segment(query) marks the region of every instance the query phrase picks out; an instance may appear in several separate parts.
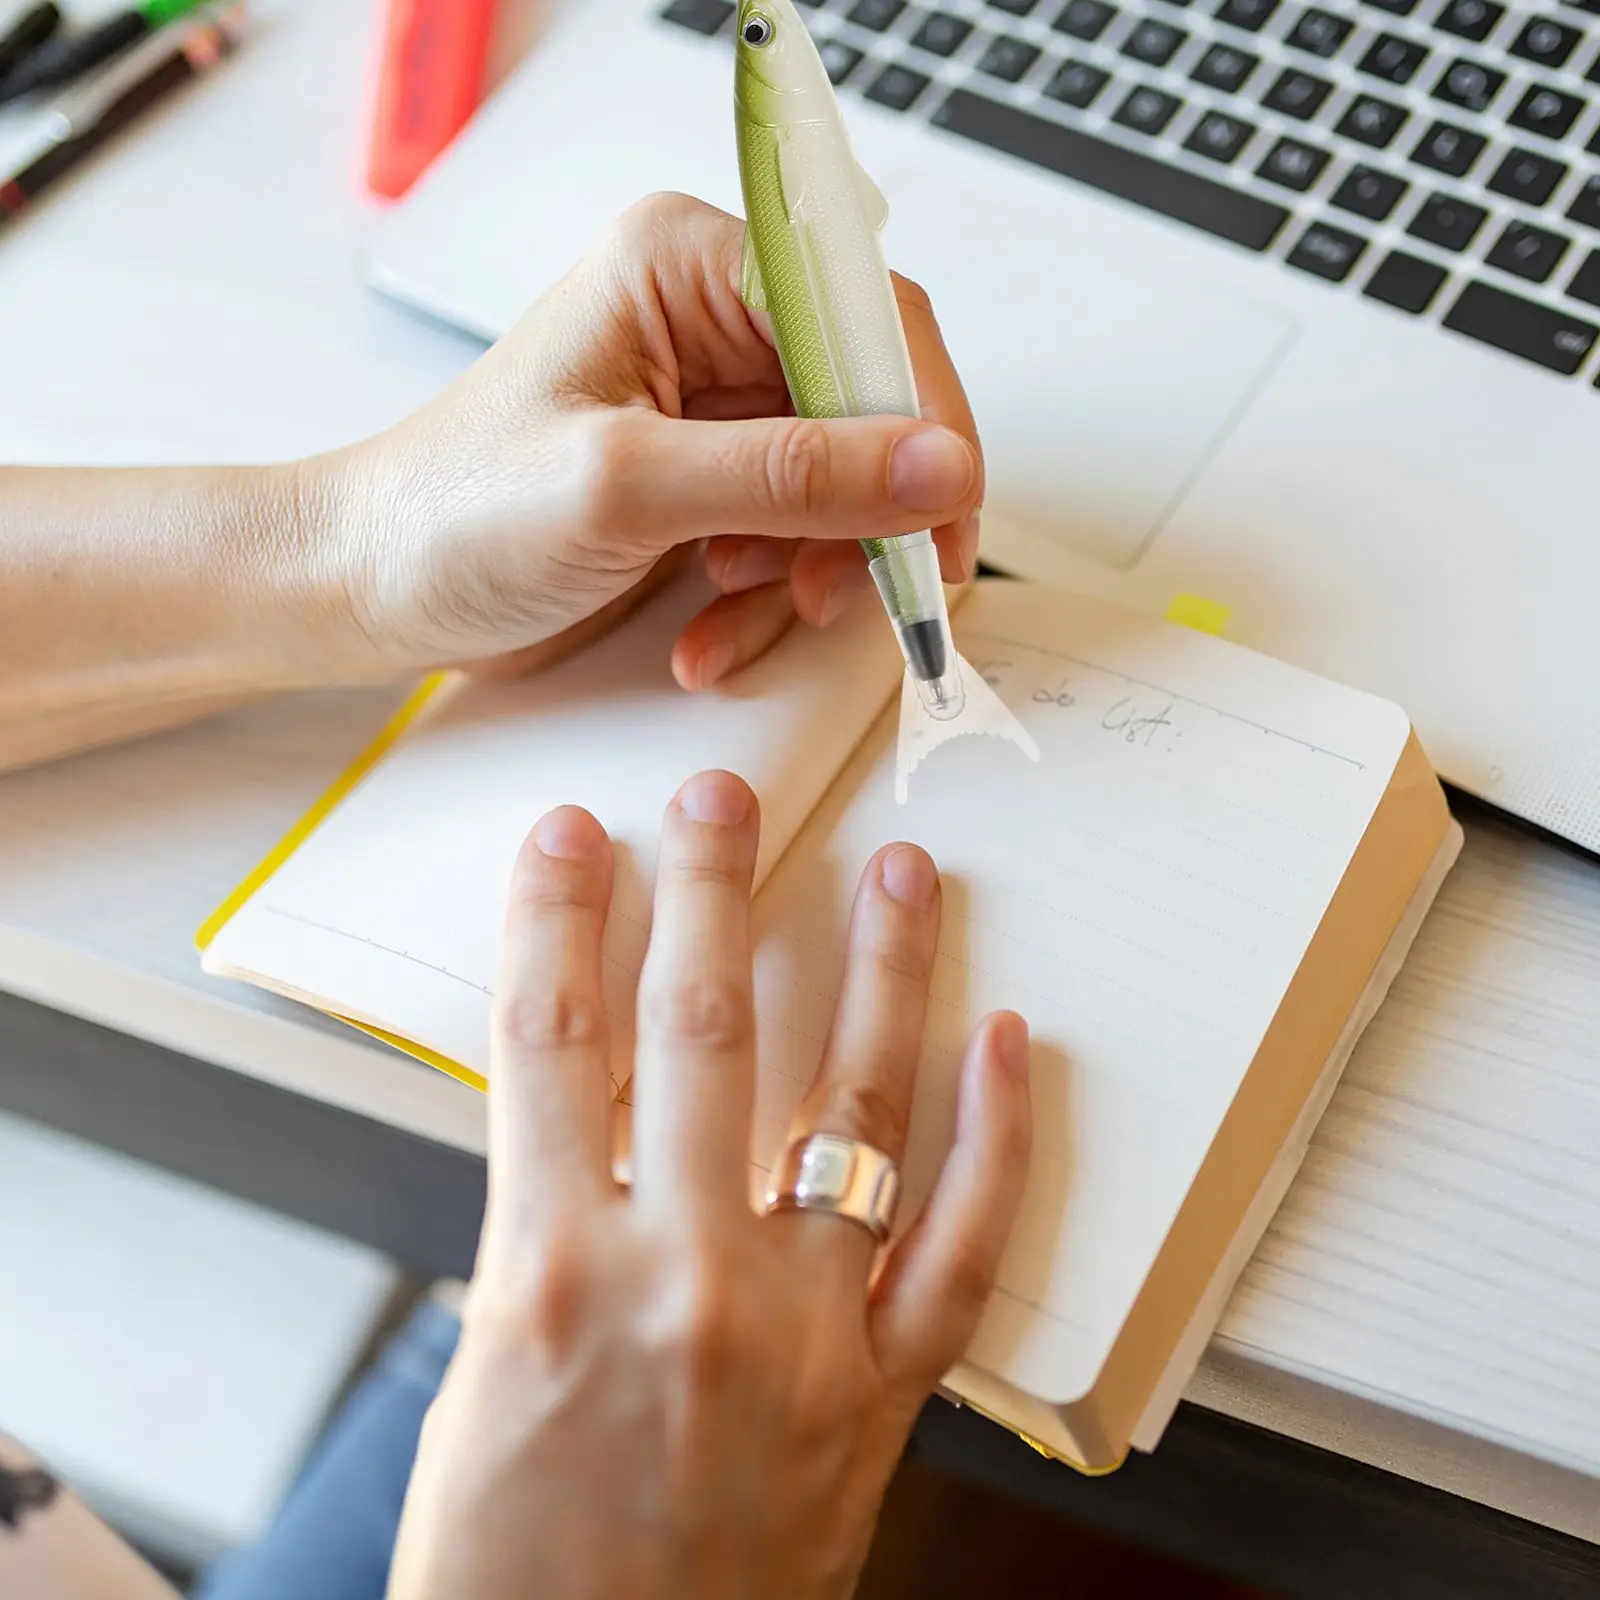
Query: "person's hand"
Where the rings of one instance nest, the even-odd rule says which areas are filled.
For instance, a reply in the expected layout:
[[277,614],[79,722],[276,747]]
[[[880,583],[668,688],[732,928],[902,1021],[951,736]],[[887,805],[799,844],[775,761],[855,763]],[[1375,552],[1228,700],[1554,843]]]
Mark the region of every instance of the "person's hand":
[[743,226],[736,218],[678,195],[644,201],[471,370],[419,413],[373,441],[309,465],[307,494],[329,504],[362,633],[385,665],[406,668],[498,658],[510,669],[536,664],[609,626],[657,582],[672,559],[701,558],[722,596],[687,628],[672,665],[685,688],[702,688],[761,654],[799,617],[821,626],[871,588],[858,540],[934,529],[947,582],[972,575],[984,469],[972,416],[925,294],[901,279],[898,294],[926,423],[891,417],[819,422],[795,419],[766,320],[749,314],[738,295]]
[[[1005,1012],[981,1023],[963,1062],[956,1142],[923,1213],[881,1256],[867,1232],[845,1218],[808,1211],[758,1216],[749,1201],[754,1032],[749,894],[759,826],[753,794],[734,776],[707,772],[685,784],[665,818],[652,938],[639,986],[631,1190],[612,1182],[601,940],[611,893],[612,854],[602,827],[583,810],[558,809],[540,822],[517,865],[497,999],[490,1091],[490,1203],[458,1352],[426,1423],[393,1568],[391,1600],[551,1600],[604,1596],[606,1600],[816,1600],[850,1593],[868,1550],[882,1496],[921,1404],[968,1344],[993,1284],[1024,1181],[1030,1134],[1026,1025]],[[843,987],[818,1075],[794,1131],[845,1133],[902,1159],[941,911],[937,870],[923,851],[904,843],[883,848],[865,869],[854,907]]]

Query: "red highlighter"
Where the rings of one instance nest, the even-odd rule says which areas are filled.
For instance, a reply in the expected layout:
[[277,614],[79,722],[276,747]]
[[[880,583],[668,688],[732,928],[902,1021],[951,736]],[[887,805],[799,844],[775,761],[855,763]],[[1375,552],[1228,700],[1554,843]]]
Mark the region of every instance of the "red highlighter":
[[401,198],[469,120],[481,102],[497,0],[380,0],[380,40],[366,172],[367,188],[379,198]]

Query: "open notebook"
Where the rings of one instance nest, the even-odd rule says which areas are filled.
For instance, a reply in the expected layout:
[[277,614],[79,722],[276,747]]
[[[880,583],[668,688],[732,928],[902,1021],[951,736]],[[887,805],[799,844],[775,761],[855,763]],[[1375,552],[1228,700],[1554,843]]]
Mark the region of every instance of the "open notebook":
[[909,837],[930,849],[945,875],[944,926],[907,1157],[901,1225],[915,1215],[952,1137],[954,1079],[966,1033],[988,1009],[1020,1009],[1032,1024],[1036,1140],[1026,1197],[993,1301],[947,1390],[1083,1470],[1105,1470],[1157,1440],[1241,1269],[1289,1181],[1346,1057],[1401,961],[1461,838],[1406,718],[1397,708],[1192,630],[1047,588],[984,582],[956,598],[956,642],[1038,741],[1038,763],[990,738],[957,739],[928,756],[901,806],[893,787],[901,666],[891,633],[870,606],[823,634],[799,631],[721,692],[684,696],[666,670],[671,638],[705,597],[690,583],[666,592],[612,637],[535,680],[504,686],[438,681],[201,932],[206,969],[307,1001],[482,1086],[505,887],[515,851],[535,818],[557,803],[586,804],[612,831],[619,859],[607,960],[615,1088],[626,1102],[633,989],[646,944],[656,836],[665,804],[687,775],[713,765],[740,771],[760,795],[765,823],[757,879],[759,1073],[753,1157],[757,1177],[773,1159],[815,1067],[839,975],[847,908],[861,866],[882,842]]

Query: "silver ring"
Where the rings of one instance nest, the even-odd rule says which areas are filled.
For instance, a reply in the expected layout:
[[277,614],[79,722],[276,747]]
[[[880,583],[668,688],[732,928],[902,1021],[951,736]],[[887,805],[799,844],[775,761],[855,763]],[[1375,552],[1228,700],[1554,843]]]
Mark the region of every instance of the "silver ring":
[[880,1244],[888,1240],[900,1189],[900,1174],[895,1161],[867,1143],[842,1136],[819,1132],[799,1139],[790,1144],[774,1173],[767,1197],[767,1210],[814,1210],[838,1215],[865,1227]]

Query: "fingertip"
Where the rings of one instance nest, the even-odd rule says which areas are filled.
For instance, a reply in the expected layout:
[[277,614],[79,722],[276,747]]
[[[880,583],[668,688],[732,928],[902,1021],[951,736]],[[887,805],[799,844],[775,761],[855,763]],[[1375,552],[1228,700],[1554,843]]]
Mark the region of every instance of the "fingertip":
[[708,689],[732,670],[737,660],[736,646],[714,629],[708,618],[702,617],[685,630],[674,645],[671,661],[671,668],[674,678],[682,688],[692,693]]
[[892,503],[910,513],[935,513],[965,507],[976,494],[979,470],[977,454],[970,442],[951,428],[931,422],[901,436],[890,450],[889,486]]
[[890,898],[909,909],[926,910],[932,906],[939,890],[939,875],[936,865],[927,852],[912,844],[894,844],[881,852],[877,863],[879,883]]
[[1024,1159],[1032,1143],[1031,1068],[1031,1039],[1027,1022],[1015,1012],[1001,1011],[983,1017],[969,1038],[958,1091],[958,1133],[961,1140],[972,1142],[975,1148],[1000,1148]]
[[821,627],[836,619],[872,584],[864,554],[858,543],[842,544],[823,541],[805,541],[797,554],[790,573],[790,594],[796,614],[810,626]]
[[1026,1020],[1014,1012],[1005,1011],[994,1014],[988,1025],[992,1050],[1000,1066],[1016,1081],[1026,1084],[1029,1078],[1031,1044],[1030,1031]]
[[817,609],[817,626],[826,628],[839,619],[859,601],[873,585],[870,573],[857,563],[843,567],[828,587]]
[[745,593],[788,578],[794,561],[796,548],[793,543],[761,538],[731,538],[715,542],[708,550],[705,563],[708,577],[721,594],[729,596]]
[[568,861],[590,861],[600,859],[609,847],[609,838],[604,828],[593,815],[581,807],[568,805],[556,808],[541,818],[530,834],[530,843],[538,854],[549,859]]
[[670,670],[679,687],[691,694],[699,689],[699,662],[700,648],[685,637],[681,637],[674,645],[670,660]]
[[720,640],[707,645],[700,653],[695,665],[695,688],[699,690],[710,688],[729,674],[737,663],[738,653],[736,645],[730,642]]
[[680,788],[674,802],[677,809],[691,822],[731,827],[739,826],[747,820],[757,806],[756,797],[747,783],[737,775],[723,770],[711,770],[695,775]]

